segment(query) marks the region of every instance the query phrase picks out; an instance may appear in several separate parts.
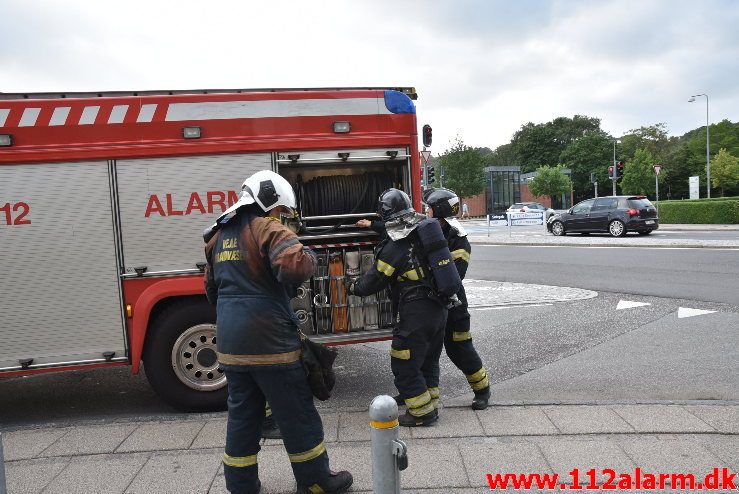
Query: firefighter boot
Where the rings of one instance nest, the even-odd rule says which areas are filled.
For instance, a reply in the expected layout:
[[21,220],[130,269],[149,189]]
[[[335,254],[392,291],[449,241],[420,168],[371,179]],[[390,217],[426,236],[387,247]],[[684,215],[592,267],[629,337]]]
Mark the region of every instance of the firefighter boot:
[[322,482],[308,486],[298,485],[297,494],[308,494],[320,492],[327,494],[341,494],[346,492],[351,486],[353,482],[353,476],[347,471],[333,472],[332,470],[328,479]]
[[407,411],[405,414],[399,417],[399,425],[409,427],[427,426],[431,426],[437,422],[439,417],[438,410],[434,409],[433,411],[419,417],[414,416]]
[[265,439],[282,439],[282,435],[280,430],[273,416],[269,415],[271,416],[265,418],[262,425],[261,437]]
[[488,386],[480,390],[475,392],[471,407],[474,410],[483,410],[488,407],[488,403],[490,396],[490,387]]

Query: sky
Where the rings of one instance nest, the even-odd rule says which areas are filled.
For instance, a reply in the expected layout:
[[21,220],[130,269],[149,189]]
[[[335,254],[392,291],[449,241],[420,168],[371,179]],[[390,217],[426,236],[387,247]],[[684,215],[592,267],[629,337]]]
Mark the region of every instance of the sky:
[[670,135],[679,135],[706,124],[705,97],[688,104],[690,95],[708,93],[710,122],[739,121],[739,0],[348,0],[344,1],[232,0],[193,1],[3,0],[0,18],[0,92],[45,92],[170,89],[409,86],[417,88],[418,125],[431,124],[434,132],[433,154],[444,152],[457,135],[470,146],[494,148],[505,143],[526,122],[543,123],[560,116],[584,115],[601,118],[601,128],[615,137],[646,124],[666,123]]

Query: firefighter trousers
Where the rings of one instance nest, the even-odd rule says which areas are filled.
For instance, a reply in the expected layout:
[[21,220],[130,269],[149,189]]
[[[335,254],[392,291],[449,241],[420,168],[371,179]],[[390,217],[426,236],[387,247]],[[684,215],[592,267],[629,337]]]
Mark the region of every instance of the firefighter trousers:
[[470,316],[464,288],[457,294],[462,304],[449,310],[444,333],[444,348],[449,358],[465,375],[472,390],[476,392],[483,390],[489,386],[488,378],[480,357],[473,344],[470,329]]
[[391,366],[396,387],[406,404],[408,412],[418,418],[432,412],[438,407],[439,393],[439,379],[440,375],[439,360],[443,347],[444,328],[448,311],[437,299],[421,298],[399,303],[399,321],[395,328],[391,349]]
[[324,437],[321,419],[315,407],[305,372],[300,364],[288,366],[273,366],[266,368],[245,367],[243,371],[225,370],[229,391],[226,447],[223,460],[226,486],[230,493],[251,494],[257,492],[258,470],[257,456],[260,449],[261,430],[265,415],[265,405],[268,400],[272,410],[272,414],[280,429],[296,481],[300,484],[309,486],[326,480],[330,474],[328,457],[324,443]]

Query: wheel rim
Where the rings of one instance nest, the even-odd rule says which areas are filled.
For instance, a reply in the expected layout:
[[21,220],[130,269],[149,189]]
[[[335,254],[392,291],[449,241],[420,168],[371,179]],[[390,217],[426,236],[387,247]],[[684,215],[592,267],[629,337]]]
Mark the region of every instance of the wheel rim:
[[226,376],[219,367],[216,350],[216,326],[211,324],[202,324],[191,327],[184,331],[174,343],[171,358],[172,367],[178,379],[190,388],[200,391],[213,391],[226,385]]
[[618,236],[622,234],[623,232],[623,223],[622,225],[619,221],[615,221],[611,223],[610,228],[610,233],[614,236]]
[[563,227],[561,223],[557,222],[555,222],[552,226],[552,231],[555,235],[559,235],[562,233]]

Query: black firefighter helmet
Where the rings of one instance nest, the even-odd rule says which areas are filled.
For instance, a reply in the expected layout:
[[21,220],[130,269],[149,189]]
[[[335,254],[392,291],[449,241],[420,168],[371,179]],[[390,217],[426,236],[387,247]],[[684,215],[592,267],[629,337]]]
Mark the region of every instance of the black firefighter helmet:
[[385,222],[393,220],[415,212],[410,199],[406,193],[398,189],[390,188],[385,191],[380,195],[378,203],[378,213]]
[[425,190],[422,201],[432,209],[434,218],[447,218],[455,216],[459,213],[459,199],[455,192],[449,189],[441,188],[434,188]]

